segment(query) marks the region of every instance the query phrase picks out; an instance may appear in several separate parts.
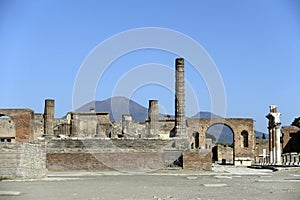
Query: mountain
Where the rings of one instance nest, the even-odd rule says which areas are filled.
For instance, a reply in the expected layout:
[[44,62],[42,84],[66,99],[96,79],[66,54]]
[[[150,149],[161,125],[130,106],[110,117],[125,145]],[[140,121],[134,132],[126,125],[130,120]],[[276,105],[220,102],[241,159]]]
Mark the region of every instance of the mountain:
[[255,137],[263,138],[261,137],[263,137],[263,133],[264,134],[266,139],[269,139],[269,134],[267,134],[259,131],[255,131]]
[[201,111],[199,112],[190,118],[223,118],[213,113],[204,111]]
[[[232,143],[233,141],[233,134],[230,128],[222,124],[217,124],[213,126],[212,126],[207,130],[207,134],[210,135],[214,136],[216,138],[215,142],[225,142]],[[262,137],[264,133],[267,140],[269,137],[269,135],[262,132],[256,131],[255,132],[255,137],[263,138]]]
[[146,120],[147,118],[148,113],[148,109],[137,103],[125,97],[114,97],[101,101],[93,101],[86,104],[76,110],[78,112],[89,112],[90,108],[94,108],[96,112],[109,112],[110,114],[110,120],[113,121],[118,121],[122,120],[122,115],[125,114],[131,114],[133,119],[133,121],[138,121],[142,122]]
[[233,134],[231,130],[228,126],[221,124],[217,124],[212,126],[207,130],[207,134],[214,136],[216,139],[215,143],[216,142],[224,142],[233,143]]
[[[125,97],[114,97],[101,101],[93,101],[86,104],[76,110],[78,112],[90,112],[90,108],[94,108],[96,112],[109,112],[110,114],[110,120],[113,121],[118,121],[122,120],[122,115],[125,114],[131,114],[133,119],[133,121],[143,122],[147,119],[148,113],[148,109],[144,107],[136,102]],[[214,114],[209,112],[198,112],[197,114],[192,117],[193,118],[199,118],[199,116],[202,118],[220,118],[220,116]],[[159,114],[159,117],[163,118],[164,114],[163,114]],[[170,115],[170,117],[174,117],[174,115]]]

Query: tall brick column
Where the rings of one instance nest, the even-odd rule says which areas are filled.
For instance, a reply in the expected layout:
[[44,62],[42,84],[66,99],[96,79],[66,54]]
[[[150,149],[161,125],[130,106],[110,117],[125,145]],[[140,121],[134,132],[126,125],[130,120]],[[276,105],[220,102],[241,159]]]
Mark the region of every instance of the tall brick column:
[[54,122],[54,100],[52,99],[47,99],[45,100],[44,117],[44,136],[54,136],[54,130],[53,132]]
[[176,81],[175,86],[175,131],[176,137],[185,137],[186,135],[186,129],[185,110],[185,98],[184,69],[184,59],[182,58],[177,58],[176,61],[176,68],[175,77]]
[[158,126],[158,100],[149,100],[148,116],[149,122],[149,130],[151,135],[156,134],[157,134]]

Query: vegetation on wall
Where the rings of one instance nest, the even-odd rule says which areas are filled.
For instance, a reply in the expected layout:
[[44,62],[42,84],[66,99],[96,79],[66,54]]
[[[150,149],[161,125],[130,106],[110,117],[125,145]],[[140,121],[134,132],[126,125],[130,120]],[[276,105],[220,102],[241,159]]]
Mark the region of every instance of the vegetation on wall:
[[296,118],[295,118],[291,125],[294,126],[298,127],[299,129],[300,127],[300,117]]

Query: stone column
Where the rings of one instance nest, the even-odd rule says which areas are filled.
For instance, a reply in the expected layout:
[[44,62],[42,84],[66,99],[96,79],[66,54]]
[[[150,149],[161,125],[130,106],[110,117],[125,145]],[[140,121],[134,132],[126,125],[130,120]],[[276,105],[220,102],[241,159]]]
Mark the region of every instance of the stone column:
[[177,137],[186,137],[186,129],[185,110],[185,98],[184,69],[184,59],[182,58],[177,58],[176,61],[176,70],[175,77],[176,81],[175,86],[175,133]]
[[281,153],[282,153],[281,150],[280,135],[281,134],[280,129],[280,124],[276,124],[275,128],[276,142],[275,144],[276,148],[276,163],[277,165],[281,165],[282,164]]
[[270,159],[270,163],[275,164],[282,164],[281,158],[281,154],[280,135],[280,124],[281,126],[280,117],[281,113],[277,112],[277,106],[273,105],[271,106],[270,107],[270,113],[266,116],[269,120],[269,125],[268,127],[270,135],[269,134],[269,139]]
[[277,151],[276,146],[276,136],[275,127],[273,127],[272,130],[272,138],[273,136],[272,142],[273,156],[273,160],[272,164],[276,164],[276,160],[277,156],[276,155]]
[[157,134],[158,128],[158,100],[149,100],[148,116],[149,122],[149,130],[151,135],[156,134]]
[[270,164],[273,163],[273,134],[272,127],[271,129],[269,125],[268,130],[269,128],[269,162]]
[[54,136],[54,130],[53,132],[54,122],[54,100],[52,99],[47,99],[45,100],[44,117],[44,136]]

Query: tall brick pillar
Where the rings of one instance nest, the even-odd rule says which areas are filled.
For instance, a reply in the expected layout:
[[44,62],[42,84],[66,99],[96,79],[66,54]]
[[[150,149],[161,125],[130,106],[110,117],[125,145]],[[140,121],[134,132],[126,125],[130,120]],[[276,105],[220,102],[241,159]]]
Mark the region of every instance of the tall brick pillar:
[[184,69],[184,59],[182,58],[177,58],[176,60],[175,85],[175,131],[176,137],[185,137],[186,135],[186,129],[185,110],[185,98]]
[[149,100],[148,116],[149,122],[149,130],[151,135],[156,134],[157,134],[158,126],[158,100]]
[[53,132],[54,122],[54,100],[52,99],[47,99],[45,100],[44,117],[44,136],[54,136],[54,130]]

